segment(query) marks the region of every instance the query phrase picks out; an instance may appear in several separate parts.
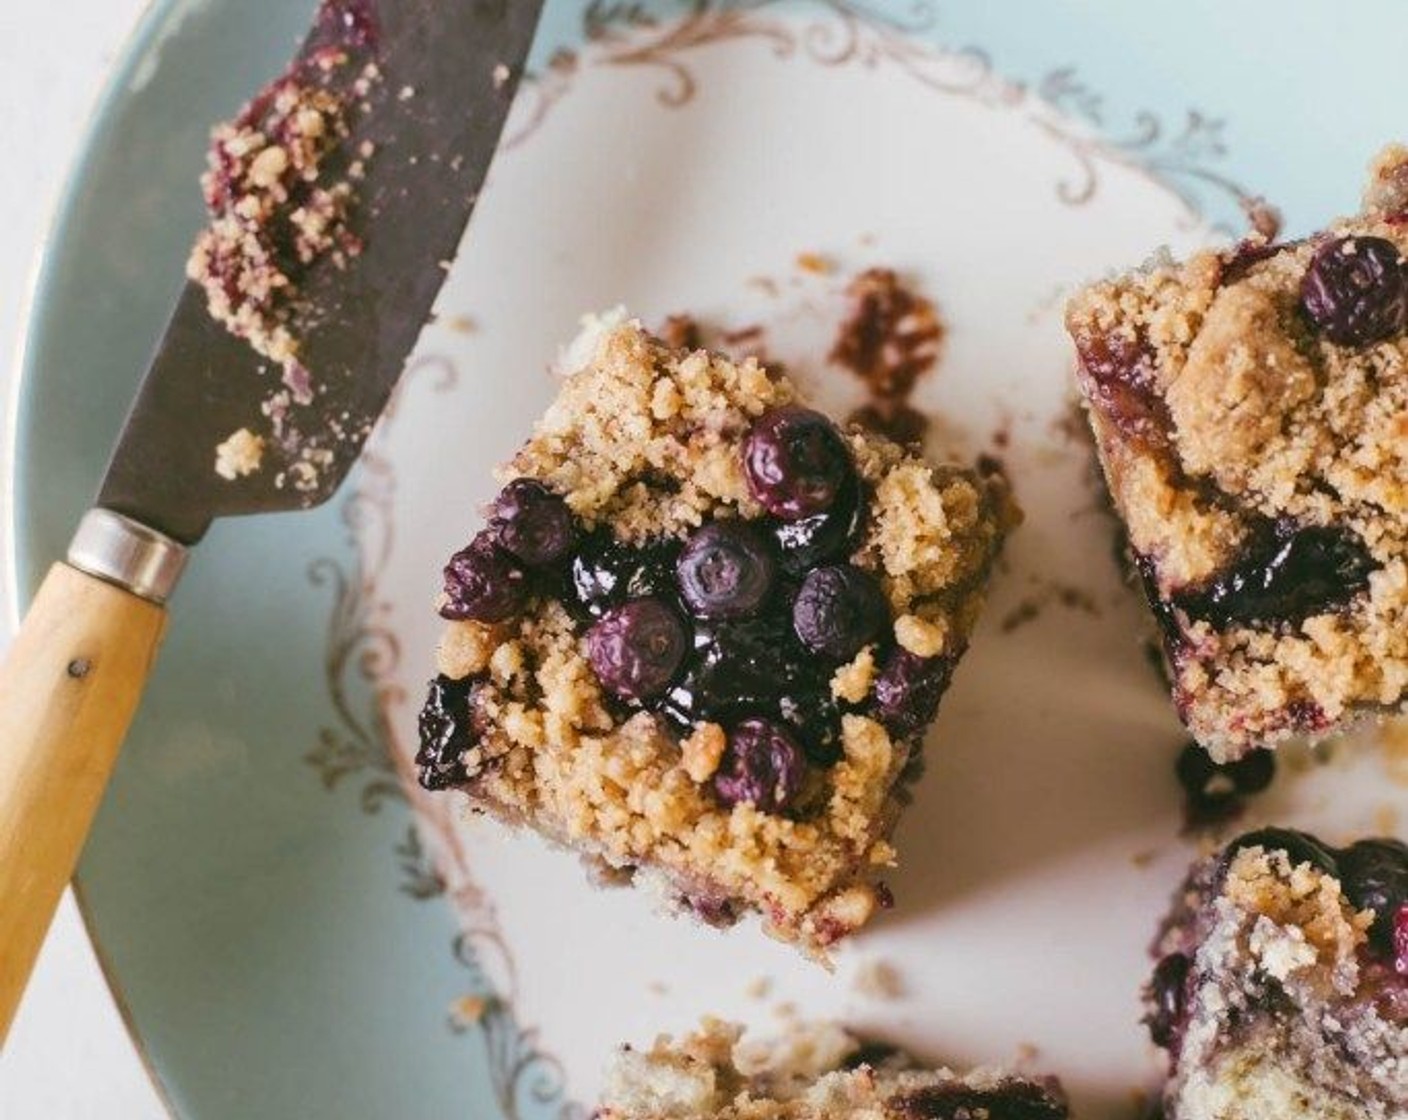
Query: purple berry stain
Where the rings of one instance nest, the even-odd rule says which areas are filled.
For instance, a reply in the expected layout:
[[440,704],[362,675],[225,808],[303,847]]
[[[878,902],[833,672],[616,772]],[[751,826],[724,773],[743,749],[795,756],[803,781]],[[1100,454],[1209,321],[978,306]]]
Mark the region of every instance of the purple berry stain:
[[1397,246],[1381,237],[1342,237],[1327,242],[1314,253],[1302,282],[1301,305],[1309,319],[1324,336],[1339,345],[1366,347],[1401,334],[1408,325],[1408,269]]
[[1166,442],[1171,423],[1166,407],[1154,384],[1154,365],[1151,352],[1143,338],[1119,333],[1099,333],[1079,332],[1074,339],[1086,394],[1099,411],[1128,436],[1159,447]]
[[659,598],[643,598],[630,601],[607,612],[587,631],[588,658],[602,686],[620,699],[639,702],[654,698],[666,690],[682,664],[689,646],[689,631],[676,611]]
[[743,466],[749,489],[755,499],[771,514],[789,522],[829,510],[854,472],[848,448],[834,425],[823,414],[796,406],[785,406],[764,414],[755,423],[743,446]]
[[787,730],[767,720],[752,718],[741,721],[729,734],[727,748],[713,782],[714,793],[727,808],[746,803],[764,813],[779,814],[791,806],[800,793],[807,771],[805,755],[797,742]]
[[372,0],[323,0],[318,13],[318,22],[332,34],[336,41],[353,48],[365,50],[375,49],[379,36],[378,22],[373,7]]

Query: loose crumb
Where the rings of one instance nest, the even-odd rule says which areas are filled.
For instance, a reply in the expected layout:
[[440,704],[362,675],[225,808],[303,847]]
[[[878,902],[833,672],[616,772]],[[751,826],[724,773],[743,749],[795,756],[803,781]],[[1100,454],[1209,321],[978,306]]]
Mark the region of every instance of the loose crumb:
[[857,994],[872,1000],[894,1000],[904,995],[904,988],[900,974],[894,966],[883,960],[871,958],[861,962],[853,977],[852,986]]
[[261,466],[265,445],[264,439],[246,428],[241,428],[216,447],[215,471],[218,476],[231,481],[257,472]]
[[751,980],[744,989],[744,993],[747,998],[755,1000],[764,1000],[772,993],[773,981],[767,976],[758,976]]
[[478,329],[477,321],[468,315],[459,314],[445,317],[440,324],[446,329],[459,334],[468,335],[475,333]]
[[797,255],[795,262],[797,268],[802,271],[817,275],[828,275],[835,271],[835,265],[828,257],[812,252],[804,252]]
[[467,995],[454,1000],[450,1006],[450,1016],[452,1024],[458,1029],[467,1029],[481,1022],[488,1010],[488,999],[479,995]]
[[1408,720],[1388,720],[1383,726],[1381,732],[1384,767],[1390,779],[1397,785],[1408,786]]

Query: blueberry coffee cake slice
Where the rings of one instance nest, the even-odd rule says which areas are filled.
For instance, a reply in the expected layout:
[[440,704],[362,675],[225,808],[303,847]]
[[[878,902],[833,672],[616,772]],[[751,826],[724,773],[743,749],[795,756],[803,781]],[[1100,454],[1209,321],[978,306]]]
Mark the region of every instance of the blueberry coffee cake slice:
[[839,1026],[825,1023],[797,1025],[776,1040],[758,1041],[744,1038],[741,1027],[707,1018],[698,1031],[678,1040],[662,1035],[648,1051],[622,1047],[608,1073],[607,1087],[595,1120],[1065,1120],[1069,1114],[1060,1085],[1054,1078],[1029,1079],[995,1069],[982,1069],[963,1075],[943,1069],[924,1069],[892,1046],[867,1045]]
[[841,430],[801,402],[793,385],[758,365],[701,350],[672,350],[633,323],[602,324],[575,349],[587,355],[503,475],[486,527],[447,564],[440,613],[448,622],[421,722],[420,778],[428,788],[462,788],[474,807],[582,852],[612,880],[630,876],[658,889],[669,903],[721,927],[756,909],[772,934],[816,952],[863,924],[889,895],[873,877],[896,858],[887,840],[918,758],[918,747],[969,639],[1004,532],[1017,517],[1001,480],[930,463],[881,437]]
[[1169,1055],[1170,1075],[1164,1099],[1167,1120],[1404,1120],[1408,1115],[1408,845],[1393,839],[1366,839],[1337,850],[1304,833],[1270,827],[1244,835],[1194,868],[1156,942],[1157,967],[1146,993],[1150,1034]]
[[1177,708],[1195,738],[1223,762],[1296,733],[1322,735],[1358,713],[1402,710],[1408,702],[1408,288],[1408,148],[1393,147],[1375,159],[1362,211],[1309,238],[1278,245],[1252,239],[1228,252],[1201,252],[1182,264],[1158,259],[1141,270],[1089,287],[1071,300],[1066,318],[1079,358],[1079,380],[1109,488],[1163,634]]

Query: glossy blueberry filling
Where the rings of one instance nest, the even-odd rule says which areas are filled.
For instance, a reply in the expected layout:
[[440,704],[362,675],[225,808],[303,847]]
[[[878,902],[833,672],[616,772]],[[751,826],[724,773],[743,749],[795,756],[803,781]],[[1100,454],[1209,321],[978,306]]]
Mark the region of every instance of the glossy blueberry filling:
[[[847,562],[865,534],[868,500],[844,439],[827,418],[790,405],[765,414],[755,423],[742,448],[744,474],[753,496],[769,513],[754,521],[720,519],[703,524],[688,536],[627,545],[604,528],[586,532],[560,497],[535,480],[516,479],[495,500],[488,526],[446,566],[442,616],[497,624],[520,616],[539,598],[559,601],[583,630],[588,660],[609,700],[624,713],[643,709],[659,714],[684,737],[700,722],[718,723],[727,733],[726,749],[709,787],[725,807],[746,802],[767,813],[795,811],[811,770],[829,768],[841,758],[841,720],[848,710],[870,714],[900,738],[917,735],[932,719],[953,671],[952,658],[918,658],[894,645],[890,608],[876,577]],[[474,744],[469,693],[442,678],[433,684],[422,719],[421,779],[433,788],[456,784],[453,754]],[[835,671],[868,645],[877,649],[878,672],[871,695],[859,704],[837,702],[830,687]]]

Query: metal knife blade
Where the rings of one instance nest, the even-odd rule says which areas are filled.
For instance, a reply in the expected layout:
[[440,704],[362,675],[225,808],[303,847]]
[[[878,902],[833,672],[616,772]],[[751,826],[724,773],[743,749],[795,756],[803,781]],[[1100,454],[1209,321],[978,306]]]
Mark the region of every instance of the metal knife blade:
[[229,481],[214,472],[216,446],[243,426],[259,433],[270,425],[260,407],[278,385],[282,371],[210,317],[204,292],[194,283],[184,289],[116,446],[97,502],[188,545],[197,541],[217,516],[307,508],[328,499],[345,477],[395,385],[449,267],[490,164],[535,30],[543,0],[324,0],[318,18],[293,65],[314,60],[353,29],[382,77],[367,97],[367,111],[353,115],[345,148],[351,151],[368,140],[376,149],[359,184],[355,231],[366,247],[342,269],[319,261],[300,282],[301,301],[318,312],[300,338],[299,361],[311,371],[318,389],[314,402],[289,413],[298,441],[326,448],[328,457],[302,489],[289,484],[280,446],[270,447],[273,460],[249,476]]

